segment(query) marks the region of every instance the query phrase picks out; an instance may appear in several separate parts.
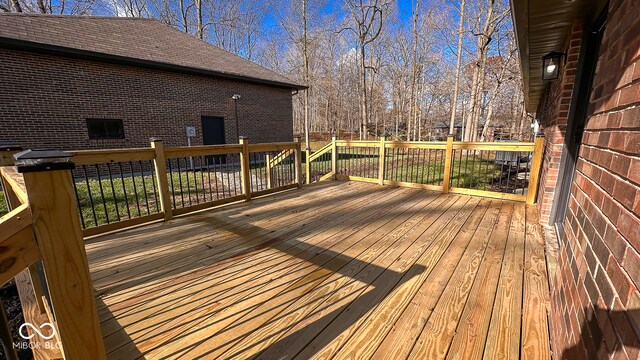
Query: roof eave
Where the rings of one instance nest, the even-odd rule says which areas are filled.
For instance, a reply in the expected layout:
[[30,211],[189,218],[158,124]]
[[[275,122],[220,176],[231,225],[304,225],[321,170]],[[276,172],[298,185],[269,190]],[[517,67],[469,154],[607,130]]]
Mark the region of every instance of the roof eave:
[[129,57],[84,50],[21,40],[4,37],[0,37],[0,48],[27,51],[36,53],[51,54],[81,59],[148,68],[173,72],[207,76],[221,79],[239,81],[256,84],[299,90],[307,89],[309,87],[304,85],[256,78],[193,67]]

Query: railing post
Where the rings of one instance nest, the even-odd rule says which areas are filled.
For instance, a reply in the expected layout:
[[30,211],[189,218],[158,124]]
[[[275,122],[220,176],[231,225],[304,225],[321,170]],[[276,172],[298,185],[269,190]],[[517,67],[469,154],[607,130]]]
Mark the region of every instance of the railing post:
[[449,193],[452,160],[453,148],[453,135],[449,134],[447,138],[447,143],[445,153],[445,161],[443,181],[443,193]]
[[386,147],[385,149],[386,143],[386,138],[384,135],[380,137],[379,162],[378,177],[378,181],[379,185],[383,185],[384,183],[384,178],[386,167]]
[[62,344],[65,359],[106,359],[106,354],[84,245],[75,198],[70,170],[74,168],[74,164],[69,161],[70,154],[57,151],[26,151],[15,155],[18,171],[22,173],[32,215],[33,228],[42,258],[59,340]]
[[245,196],[246,201],[251,200],[251,196],[250,167],[249,155],[248,138],[246,137],[240,136],[240,143],[242,146],[242,152],[240,153],[241,173],[242,189]]
[[536,137],[535,142],[532,163],[530,171],[530,177],[527,192],[526,204],[535,204],[537,195],[539,176],[542,162],[544,146],[544,137]]
[[164,220],[167,221],[173,219],[173,210],[171,204],[171,198],[168,181],[166,167],[166,160],[164,152],[164,144],[162,139],[156,138],[150,138],[151,146],[155,151],[154,165],[154,169],[156,176],[156,180],[160,197],[159,196],[161,210],[164,214]]
[[336,144],[337,138],[337,136],[334,132],[332,135],[331,162],[332,160],[331,167],[332,171],[334,180],[336,179],[338,170],[337,167],[338,156],[337,149],[337,142]]
[[299,136],[295,136],[293,141],[297,143],[297,145],[294,151],[295,151],[294,160],[295,158],[295,182],[300,188],[302,185],[302,176],[301,163],[302,159],[301,154],[301,137]]
[[272,170],[271,165],[272,159],[272,155],[271,155],[267,153],[265,156],[266,175],[267,189],[271,189],[272,187]]

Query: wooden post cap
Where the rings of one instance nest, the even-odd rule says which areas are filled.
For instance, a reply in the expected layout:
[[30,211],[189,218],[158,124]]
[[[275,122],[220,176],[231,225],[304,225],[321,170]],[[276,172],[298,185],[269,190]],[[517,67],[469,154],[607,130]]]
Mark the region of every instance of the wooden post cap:
[[73,156],[67,152],[56,150],[25,150],[14,155],[17,169],[19,173],[34,172],[43,171],[75,169],[75,164],[69,159]]

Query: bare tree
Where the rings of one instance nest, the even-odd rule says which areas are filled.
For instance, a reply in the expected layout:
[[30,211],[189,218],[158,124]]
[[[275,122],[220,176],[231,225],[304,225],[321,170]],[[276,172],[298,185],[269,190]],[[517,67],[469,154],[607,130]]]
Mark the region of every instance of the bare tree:
[[367,105],[367,71],[369,68],[366,61],[367,57],[366,52],[367,45],[376,40],[380,34],[383,28],[383,9],[389,3],[383,3],[379,0],[373,0],[365,3],[365,0],[352,1],[354,0],[347,0],[346,5],[351,13],[354,26],[345,27],[343,30],[349,30],[356,36],[358,43],[360,80],[359,84],[360,104],[360,139],[366,139],[368,135],[367,124],[369,120]]

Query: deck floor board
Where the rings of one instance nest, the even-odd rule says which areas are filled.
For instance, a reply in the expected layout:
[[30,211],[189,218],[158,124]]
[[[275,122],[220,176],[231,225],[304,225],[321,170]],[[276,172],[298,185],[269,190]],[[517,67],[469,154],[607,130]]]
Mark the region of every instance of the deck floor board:
[[548,304],[544,251],[535,209],[519,203],[352,182],[324,182],[296,190],[222,207],[118,233],[95,237],[86,244],[108,356],[112,359],[231,358],[291,359],[328,358],[388,359],[463,358],[550,358],[546,316]]

